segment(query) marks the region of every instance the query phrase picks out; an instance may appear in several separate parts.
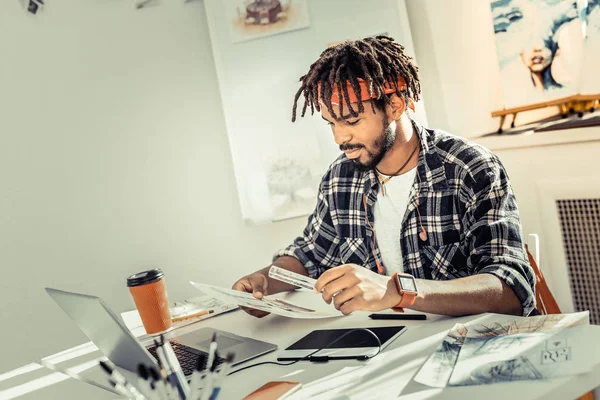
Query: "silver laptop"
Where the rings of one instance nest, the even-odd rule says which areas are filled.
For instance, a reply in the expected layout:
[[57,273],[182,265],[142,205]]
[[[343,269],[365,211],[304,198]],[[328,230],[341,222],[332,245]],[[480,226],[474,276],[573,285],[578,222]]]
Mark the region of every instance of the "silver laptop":
[[[50,288],[45,288],[48,294],[78,326],[105,356],[118,366],[136,373],[139,364],[152,365],[157,365],[157,360],[154,343],[144,347],[135,337],[124,324],[100,298],[94,296],[64,291]],[[191,375],[196,368],[200,354],[207,354],[213,333],[217,333],[218,352],[223,355],[229,352],[235,353],[234,365],[273,351],[277,349],[277,345],[210,328],[202,328],[195,331],[175,337],[169,339],[186,376]]]

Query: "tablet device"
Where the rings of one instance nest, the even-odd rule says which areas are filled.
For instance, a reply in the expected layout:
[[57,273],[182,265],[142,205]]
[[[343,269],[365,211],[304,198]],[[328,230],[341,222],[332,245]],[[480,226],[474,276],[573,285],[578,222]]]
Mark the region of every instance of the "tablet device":
[[310,356],[309,360],[316,361],[326,361],[330,359],[366,359],[376,355],[379,350],[378,344],[375,338],[368,332],[363,329],[368,329],[378,337],[381,343],[381,349],[383,349],[406,330],[406,326],[387,326],[383,327],[369,327],[355,331],[350,333],[340,340],[332,344],[333,341],[355,328],[320,330],[313,331],[288,347],[279,354],[277,360],[281,361],[296,360],[302,359],[319,349],[325,347],[325,348]]

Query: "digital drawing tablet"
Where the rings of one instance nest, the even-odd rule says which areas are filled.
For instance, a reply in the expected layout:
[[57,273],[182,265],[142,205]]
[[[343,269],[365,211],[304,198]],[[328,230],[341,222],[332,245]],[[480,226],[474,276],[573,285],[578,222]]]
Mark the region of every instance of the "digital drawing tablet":
[[[356,330],[335,343],[330,344],[336,339],[355,328],[314,330],[282,351],[278,356],[276,360],[283,361],[303,359],[320,348],[327,347],[310,357],[316,360],[341,359],[366,359],[372,357],[379,351],[379,346],[375,338],[368,332],[364,330]],[[368,327],[364,328],[373,332],[380,340],[382,350],[398,337],[406,330],[406,326],[386,326],[384,327]]]

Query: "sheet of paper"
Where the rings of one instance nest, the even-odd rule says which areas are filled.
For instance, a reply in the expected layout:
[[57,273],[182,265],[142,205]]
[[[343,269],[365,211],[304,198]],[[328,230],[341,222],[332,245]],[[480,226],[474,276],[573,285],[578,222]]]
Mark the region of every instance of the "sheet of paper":
[[252,308],[292,318],[317,319],[343,316],[343,314],[324,302],[321,309],[316,309],[314,306],[308,307],[298,305],[270,296],[263,297],[262,299],[256,299],[252,294],[234,290],[193,282],[189,282],[206,295],[210,296],[225,302],[234,302],[241,306]]
[[[176,301],[170,304],[170,312],[172,318],[188,315],[204,310],[208,311],[212,310],[212,313],[193,318],[187,319],[172,323],[174,327],[177,328],[230,311],[238,309],[237,302],[227,302],[208,296],[198,296],[182,301]],[[128,329],[137,336],[145,334],[142,321],[138,311],[136,309],[121,313],[121,317]]]
[[457,360],[466,332],[466,326],[457,323],[448,333],[431,357],[425,363],[415,377],[415,381],[434,387],[445,387],[449,380]]
[[280,268],[276,266],[272,266],[269,270],[269,277],[289,284],[309,290],[313,290],[316,283],[316,279],[315,279]]
[[415,381],[432,387],[445,387],[449,385],[469,385],[528,379],[542,379],[555,376],[571,375],[590,370],[594,364],[584,353],[585,338],[590,334],[585,328],[589,323],[589,311],[576,313],[549,315],[533,317],[519,317],[499,316],[487,323],[457,324],[451,329],[433,354],[426,362],[415,377]]
[[449,382],[451,386],[477,385],[522,380],[535,380],[574,375],[589,372],[599,360],[593,360],[586,356],[591,338],[589,334],[591,330],[589,325],[582,325],[551,332],[534,332],[510,334],[497,336],[486,336],[466,337],[461,349]]

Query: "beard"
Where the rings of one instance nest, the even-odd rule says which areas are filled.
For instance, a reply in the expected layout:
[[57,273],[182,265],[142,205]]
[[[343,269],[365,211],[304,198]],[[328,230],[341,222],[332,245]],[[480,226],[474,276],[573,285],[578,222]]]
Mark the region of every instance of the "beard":
[[362,171],[367,171],[375,168],[381,161],[387,152],[392,146],[396,137],[396,122],[394,119],[390,124],[387,117],[382,118],[383,126],[385,127],[378,137],[374,141],[372,150],[367,150],[365,146],[360,146],[365,148],[368,158],[366,162],[362,162],[358,159],[354,159],[352,160],[358,169]]

